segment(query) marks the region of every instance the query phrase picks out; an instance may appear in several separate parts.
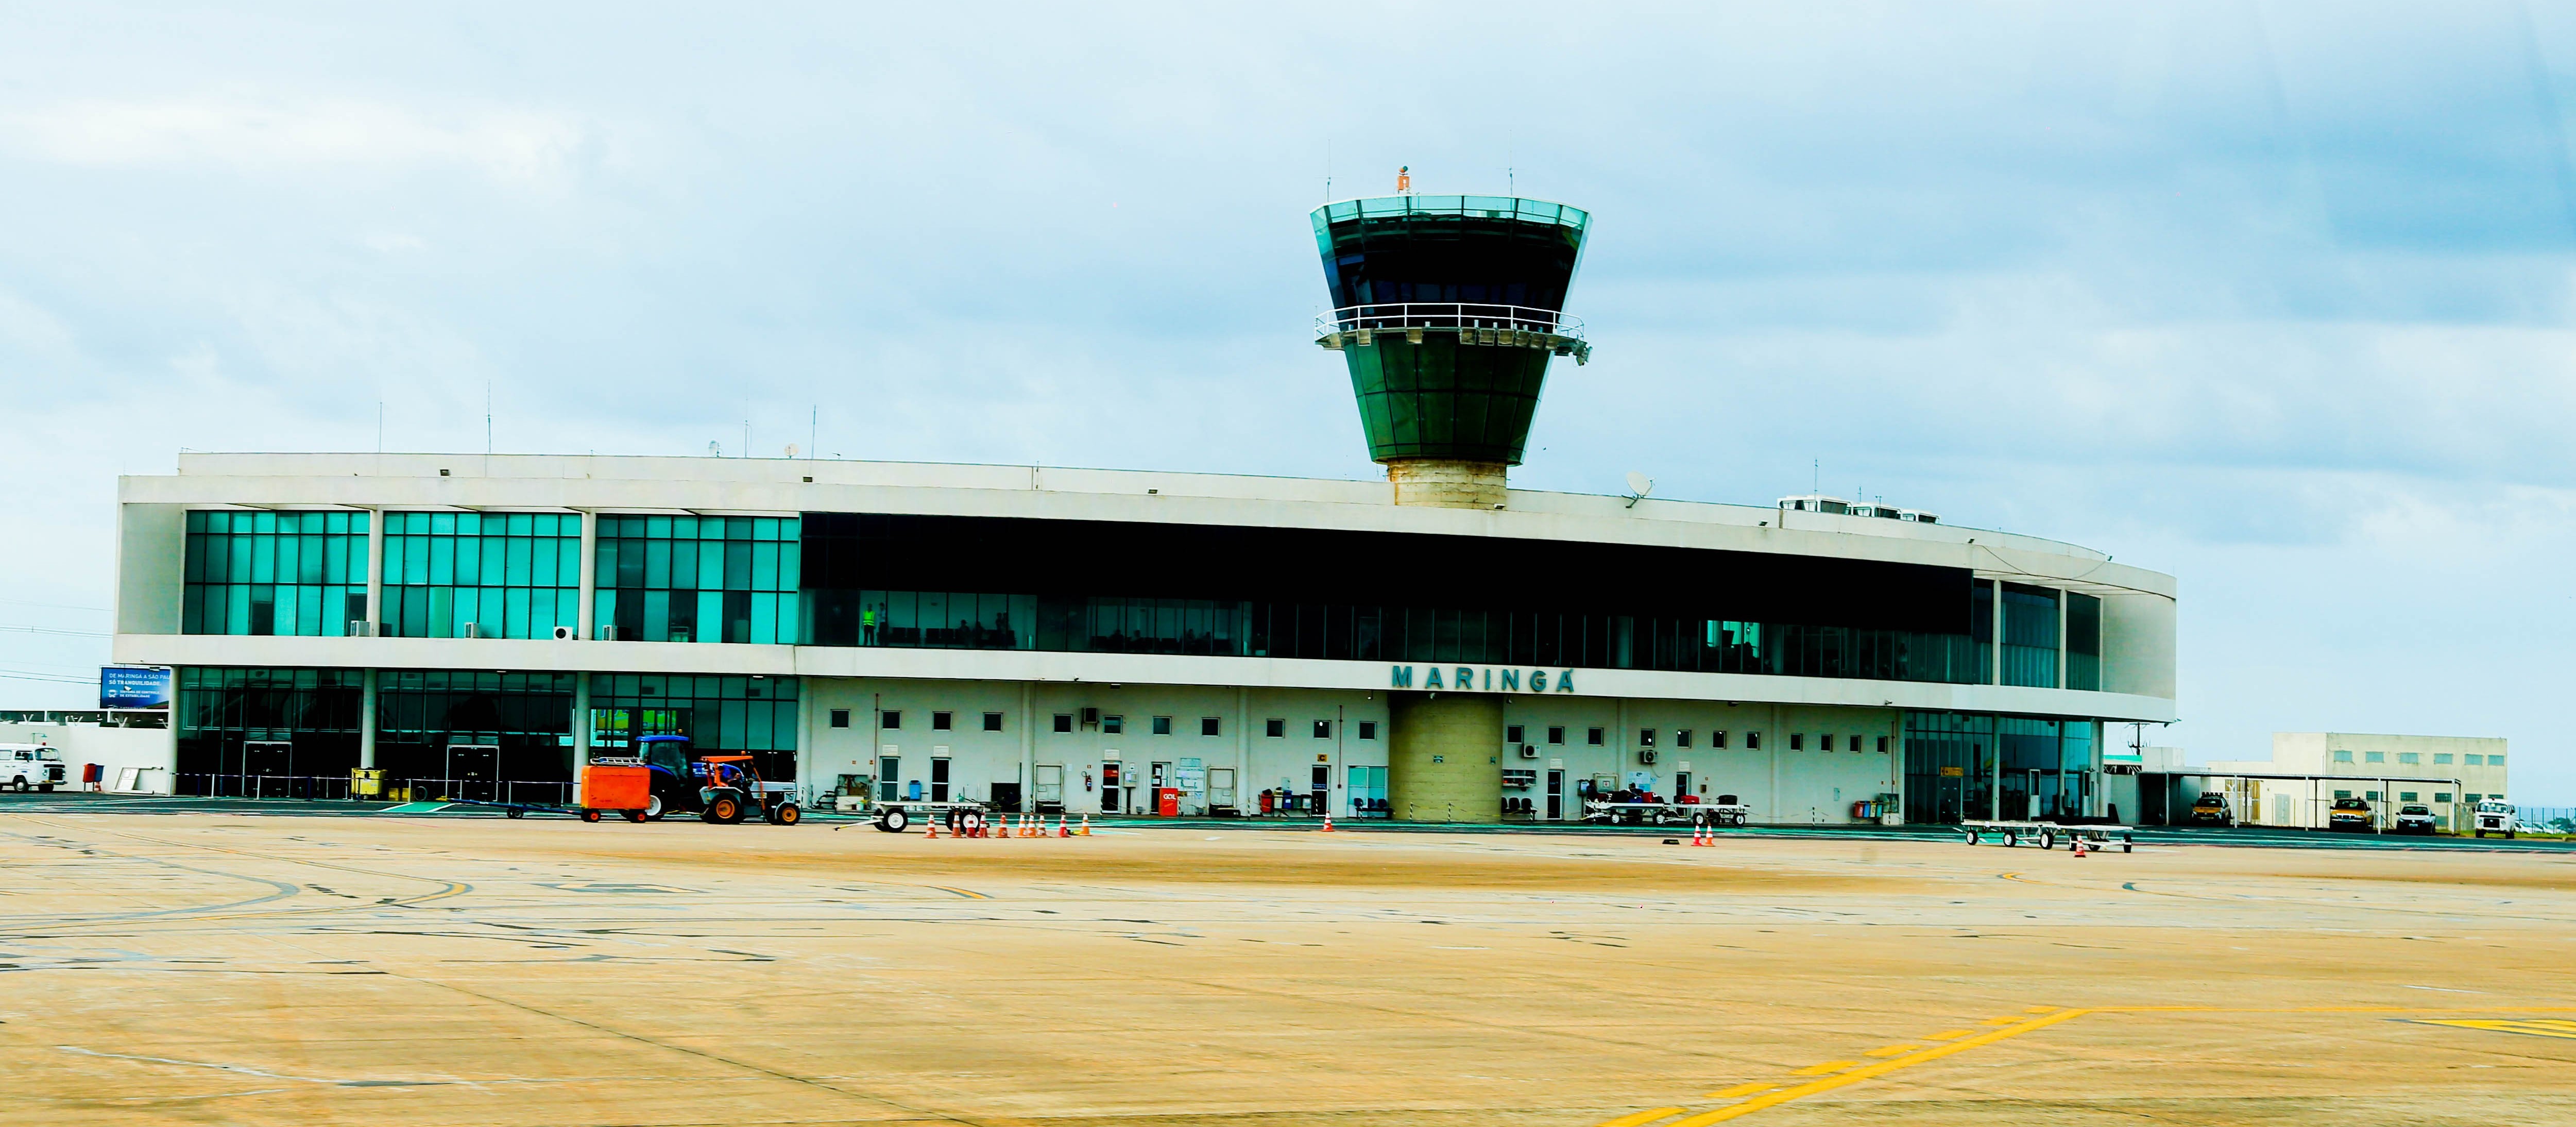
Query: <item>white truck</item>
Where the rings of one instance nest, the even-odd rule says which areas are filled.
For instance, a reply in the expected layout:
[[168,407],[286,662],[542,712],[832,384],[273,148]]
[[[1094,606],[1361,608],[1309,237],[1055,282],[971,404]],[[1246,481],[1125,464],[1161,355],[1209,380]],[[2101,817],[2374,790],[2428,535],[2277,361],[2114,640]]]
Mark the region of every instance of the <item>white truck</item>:
[[2493,831],[2508,839],[2514,838],[2518,829],[2514,806],[2506,802],[2490,799],[2480,801],[2473,816],[2473,827],[2476,837],[2483,838]]
[[49,792],[66,782],[66,769],[59,750],[48,746],[31,744],[0,744],[0,786],[23,792],[31,789]]

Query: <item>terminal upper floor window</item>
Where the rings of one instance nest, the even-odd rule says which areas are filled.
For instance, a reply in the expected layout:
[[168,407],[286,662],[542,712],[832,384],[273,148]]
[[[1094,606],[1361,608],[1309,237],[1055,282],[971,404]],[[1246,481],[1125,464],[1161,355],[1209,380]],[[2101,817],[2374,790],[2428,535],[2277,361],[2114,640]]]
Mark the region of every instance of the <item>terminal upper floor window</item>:
[[1566,729],[1562,726],[1551,726],[1546,729],[1546,742],[1550,745],[1564,745],[1566,738],[1565,734]]
[[2454,763],[2454,756],[2450,753],[2435,753],[2433,762],[2437,765],[2448,765]]
[[1167,736],[1173,734],[1173,721],[1171,716],[1153,716],[1150,722],[1150,733],[1154,735],[1162,735]]
[[2452,801],[2452,796],[2450,792],[2435,792],[2434,801],[2438,803],[2448,803]]
[[[2334,751],[2332,757],[2334,762],[2341,763],[2354,763],[2353,751],[2339,749]],[[2342,797],[2349,797],[2347,794]]]
[[1675,748],[1687,749],[1693,746],[1693,732],[1688,729],[1677,729],[1674,734],[1674,744]]
[[880,728],[887,730],[899,730],[902,726],[902,710],[881,710],[880,715]]
[[1657,730],[1650,728],[1643,728],[1638,731],[1638,747],[1643,748],[1652,748],[1656,746]]
[[2365,753],[2365,762],[2370,763],[2386,763],[2386,753],[2381,751],[2370,751]]
[[1605,729],[1598,727],[1587,728],[1587,746],[1605,746]]
[[1069,713],[1052,714],[1052,730],[1057,733],[1070,733],[1074,731],[1074,716]]
[[1748,750],[1759,750],[1761,746],[1762,733],[1758,731],[1751,731],[1746,733],[1745,740],[1745,745]]
[[1803,733],[1792,733],[1789,737],[1789,745],[1788,750],[1795,751],[1803,750]]
[[2338,799],[2348,799],[2352,797],[2352,791],[2345,789],[2339,789],[2334,791],[2334,797]]
[[2468,766],[2478,766],[2483,765],[2484,757],[2478,754],[2468,754],[2463,756],[2463,765]]
[[1331,739],[1333,734],[1331,721],[1318,719],[1313,721],[1312,728],[1313,737],[1319,739]]
[[931,725],[933,730],[942,731],[953,730],[953,713],[946,711],[933,711]]
[[1102,733],[1107,734],[1123,734],[1123,715],[1103,715],[1102,720]]
[[1361,721],[1358,726],[1357,738],[1364,741],[1374,741],[1377,737],[1377,724],[1373,721]]
[[1222,727],[1221,717],[1209,716],[1200,718],[1200,733],[1202,737],[1216,737],[1221,735]]
[[2414,802],[2418,800],[2418,792],[2410,791],[2401,791],[2399,794],[2399,801],[2406,802]]
[[2398,763],[2408,765],[2420,765],[2422,761],[2421,753],[2398,753]]
[[2504,766],[2504,756],[2500,755],[2489,755],[2487,765],[2491,767],[2500,767]]
[[1521,725],[1507,725],[1505,736],[1505,742],[1510,745],[1518,745],[1524,742],[1525,728]]
[[1270,718],[1265,720],[1265,736],[1269,738],[1284,738],[1285,730],[1285,718]]
[[294,512],[202,510],[187,513],[184,552],[181,633],[214,635],[344,636],[351,620],[367,620],[368,534],[372,514],[365,512]]
[[1003,713],[994,711],[989,711],[982,714],[983,730],[989,732],[999,732],[1004,730]]
[[845,729],[850,727],[851,709],[831,709],[829,716],[829,726],[836,729]]

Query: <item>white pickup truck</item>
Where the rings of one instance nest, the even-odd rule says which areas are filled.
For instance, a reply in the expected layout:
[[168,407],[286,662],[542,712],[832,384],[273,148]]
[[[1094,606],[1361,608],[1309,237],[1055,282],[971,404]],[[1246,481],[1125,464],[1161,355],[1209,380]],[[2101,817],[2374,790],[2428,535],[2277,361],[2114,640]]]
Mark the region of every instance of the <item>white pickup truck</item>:
[[0,744],[0,786],[23,792],[28,790],[51,791],[66,782],[65,765],[58,750],[48,746],[27,744]]
[[2514,805],[2496,800],[2481,800],[2473,816],[2473,826],[2476,837],[2483,838],[2490,833],[2498,833],[2508,839],[2514,838],[2518,829]]

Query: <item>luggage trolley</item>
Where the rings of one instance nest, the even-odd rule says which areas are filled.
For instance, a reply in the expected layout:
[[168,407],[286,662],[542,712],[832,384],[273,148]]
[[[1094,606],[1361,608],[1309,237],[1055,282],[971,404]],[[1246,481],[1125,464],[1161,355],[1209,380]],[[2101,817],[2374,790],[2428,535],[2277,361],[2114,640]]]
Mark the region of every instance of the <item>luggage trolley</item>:
[[2122,853],[2134,852],[2133,828],[2122,825],[2065,825],[2048,821],[2016,821],[1972,820],[1960,822],[1957,828],[1963,833],[1966,845],[1979,845],[1984,838],[2000,837],[2008,848],[2017,846],[2023,838],[2034,839],[2042,849],[2053,849],[2059,840],[2084,840],[2098,849],[2107,850],[2116,839]]

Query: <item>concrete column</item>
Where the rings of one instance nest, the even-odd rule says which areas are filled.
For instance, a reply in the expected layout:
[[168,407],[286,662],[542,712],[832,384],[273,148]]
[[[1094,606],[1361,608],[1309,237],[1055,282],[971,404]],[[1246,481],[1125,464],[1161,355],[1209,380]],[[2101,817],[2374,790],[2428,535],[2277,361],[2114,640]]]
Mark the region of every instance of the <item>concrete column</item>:
[[596,637],[595,600],[597,529],[597,513],[585,510],[581,514],[580,559],[577,637],[587,640]]
[[1257,812],[1257,798],[1246,793],[1251,779],[1249,772],[1249,688],[1239,687],[1235,728],[1236,734],[1236,769],[1235,800],[1238,811],[1249,807]]
[[1020,778],[1022,790],[1021,800],[1024,810],[1035,813],[1034,781],[1036,724],[1035,720],[1034,687],[1030,682],[1022,681],[1020,685]]
[[2067,644],[2067,605],[2069,601],[2069,592],[2062,589],[2057,592],[2057,654],[2055,688],[2067,688],[2067,664],[2069,651]]
[[574,690],[571,721],[573,737],[573,752],[572,773],[576,784],[573,802],[577,807],[580,803],[579,784],[591,756],[592,725],[590,721],[590,673],[577,671],[574,675]]
[[2000,580],[1988,580],[1991,590],[1990,608],[1991,612],[1990,636],[1992,640],[1991,684],[2002,685],[2005,644],[2004,625],[2005,621],[2004,597]]
[[[375,632],[381,634],[385,531],[385,513],[382,509],[370,510],[367,579],[367,610],[366,621],[375,625]],[[373,674],[371,670],[368,681],[369,693],[373,692]],[[372,747],[372,722],[368,728],[369,747]]]
[[1389,765],[1390,804],[1395,818],[1411,821],[1438,822],[1487,821],[1497,816],[1501,794],[1498,759],[1503,733],[1504,708],[1500,696],[1459,693],[1397,693],[1391,698]]
[[[375,769],[377,765],[379,670],[370,668],[363,671],[361,712],[359,735],[359,767],[363,769]],[[370,604],[372,616],[374,602],[371,597]]]

